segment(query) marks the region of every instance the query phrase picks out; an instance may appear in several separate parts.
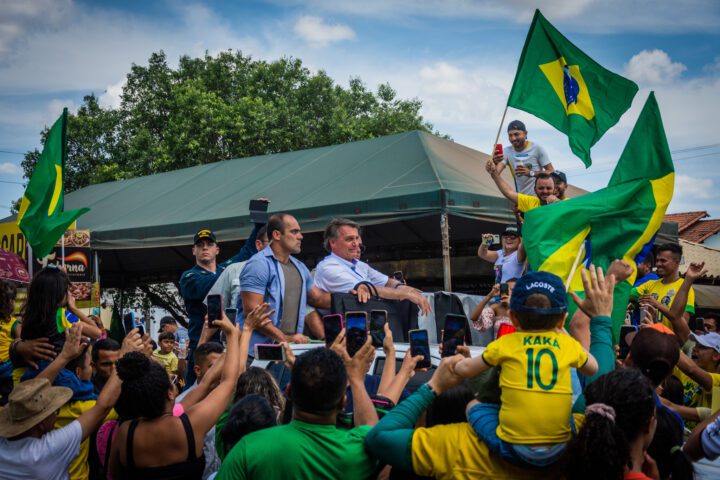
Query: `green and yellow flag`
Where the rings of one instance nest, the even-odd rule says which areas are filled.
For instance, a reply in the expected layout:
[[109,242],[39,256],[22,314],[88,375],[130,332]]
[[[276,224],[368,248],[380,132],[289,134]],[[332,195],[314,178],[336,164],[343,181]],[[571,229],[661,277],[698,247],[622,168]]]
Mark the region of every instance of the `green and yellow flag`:
[[[636,277],[636,263],[654,240],[672,196],[674,188],[674,168],[655,95],[651,93],[639,117],[607,187],[573,199],[537,208],[527,213],[523,227],[523,242],[532,269],[553,272],[566,282],[581,245],[586,244],[585,260],[606,269],[614,259],[625,259],[635,270],[630,278],[616,289],[616,295],[629,295],[630,288]],[[612,315],[616,331],[624,318],[625,302],[618,298],[622,311]],[[582,289],[579,272],[574,275],[570,289],[577,291]]]
[[568,136],[571,149],[588,168],[591,164],[590,149],[608,129],[615,125],[630,105],[639,88],[635,83],[604,68],[574,45],[565,37],[536,10],[520,59],[514,83],[508,99],[508,105],[532,114],[544,120]]
[[63,179],[63,172],[66,150],[67,108],[55,123],[49,132],[41,155],[22,198],[17,223],[31,246],[35,257],[41,258],[50,253],[52,249],[68,227],[81,215],[87,212],[88,208],[64,211]]

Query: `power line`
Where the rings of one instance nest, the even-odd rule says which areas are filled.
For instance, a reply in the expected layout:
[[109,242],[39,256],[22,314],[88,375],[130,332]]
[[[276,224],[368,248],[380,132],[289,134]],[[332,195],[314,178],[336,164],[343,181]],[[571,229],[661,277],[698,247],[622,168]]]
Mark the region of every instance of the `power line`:
[[12,154],[24,156],[25,154],[26,153],[12,151],[6,150],[0,150],[0,153]]
[[23,182],[10,181],[4,180],[0,180],[0,183],[15,184],[20,185],[24,185]]

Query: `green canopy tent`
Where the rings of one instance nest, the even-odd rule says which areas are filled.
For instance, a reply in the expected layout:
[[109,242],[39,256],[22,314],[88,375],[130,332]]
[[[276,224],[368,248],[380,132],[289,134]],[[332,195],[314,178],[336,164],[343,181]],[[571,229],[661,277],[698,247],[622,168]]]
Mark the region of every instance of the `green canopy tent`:
[[[119,287],[174,280],[195,261],[190,254],[193,235],[201,228],[213,228],[221,245],[221,259],[234,254],[251,231],[248,207],[249,199],[264,197],[271,199],[270,212],[290,212],[298,219],[305,235],[301,257],[310,267],[326,254],[321,247],[321,233],[327,221],[336,216],[349,217],[363,225],[363,243],[369,248],[364,256],[376,263],[415,259],[417,264],[433,259],[430,270],[417,275],[439,277],[438,262],[442,257],[443,288],[450,290],[450,245],[454,257],[469,259],[452,265],[461,271],[469,261],[476,261],[466,269],[475,276],[481,275],[480,267],[489,270],[489,265],[481,265],[474,253],[481,233],[501,231],[503,224],[514,221],[509,202],[500,194],[484,168],[488,155],[419,130],[379,138],[301,151],[235,159],[137,178],[88,186],[65,196],[66,209],[90,207],[91,211],[78,219],[78,227],[92,232],[92,246],[99,255],[101,279],[104,287]],[[568,193],[571,197],[581,195],[583,191],[570,186]],[[507,181],[513,182],[506,168],[504,175]]]

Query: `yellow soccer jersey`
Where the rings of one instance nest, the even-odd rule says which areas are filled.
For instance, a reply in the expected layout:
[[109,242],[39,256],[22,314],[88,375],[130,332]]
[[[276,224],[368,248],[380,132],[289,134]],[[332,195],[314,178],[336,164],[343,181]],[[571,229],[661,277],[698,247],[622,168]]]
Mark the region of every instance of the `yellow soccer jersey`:
[[[637,300],[641,295],[650,294],[661,304],[669,308],[672,306],[675,296],[683,282],[682,277],[670,284],[663,284],[662,279],[654,280],[649,281],[633,289],[631,293],[631,298]],[[691,286],[688,296],[688,299],[685,311],[693,314],[695,311],[695,295],[694,290]],[[671,322],[665,318],[663,314],[658,312],[658,320],[671,329],[673,328]]]
[[[684,390],[684,402],[685,406],[694,407],[700,407],[711,408],[712,404],[712,390],[706,391],[693,380],[682,372],[679,368],[675,367],[673,374],[675,376],[682,382]],[[720,386],[720,374],[714,373],[710,373],[713,383],[713,387],[717,387]]]
[[535,196],[522,194],[520,193],[518,196],[518,210],[521,212],[526,212],[538,207],[541,205],[539,198]]
[[569,440],[571,434],[570,425],[572,388],[571,383],[571,368],[580,368],[588,361],[588,355],[577,341],[566,334],[553,331],[537,332],[524,332],[520,331],[504,336],[488,345],[482,356],[487,365],[501,366],[500,381],[502,403],[499,415],[498,437],[510,443],[525,444],[558,443]]
[[12,316],[7,319],[0,319],[0,363],[9,360],[9,350],[13,340],[13,330],[18,321]]

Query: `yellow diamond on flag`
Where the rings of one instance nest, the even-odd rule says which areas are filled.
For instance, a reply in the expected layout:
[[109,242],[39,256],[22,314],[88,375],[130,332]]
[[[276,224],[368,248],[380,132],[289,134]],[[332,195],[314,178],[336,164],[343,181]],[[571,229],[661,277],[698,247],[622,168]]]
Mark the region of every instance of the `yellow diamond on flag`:
[[574,114],[580,115],[589,121],[596,115],[586,85],[579,68],[577,65],[568,65],[563,56],[554,61],[539,65],[539,67],[553,88],[564,107],[567,115]]

